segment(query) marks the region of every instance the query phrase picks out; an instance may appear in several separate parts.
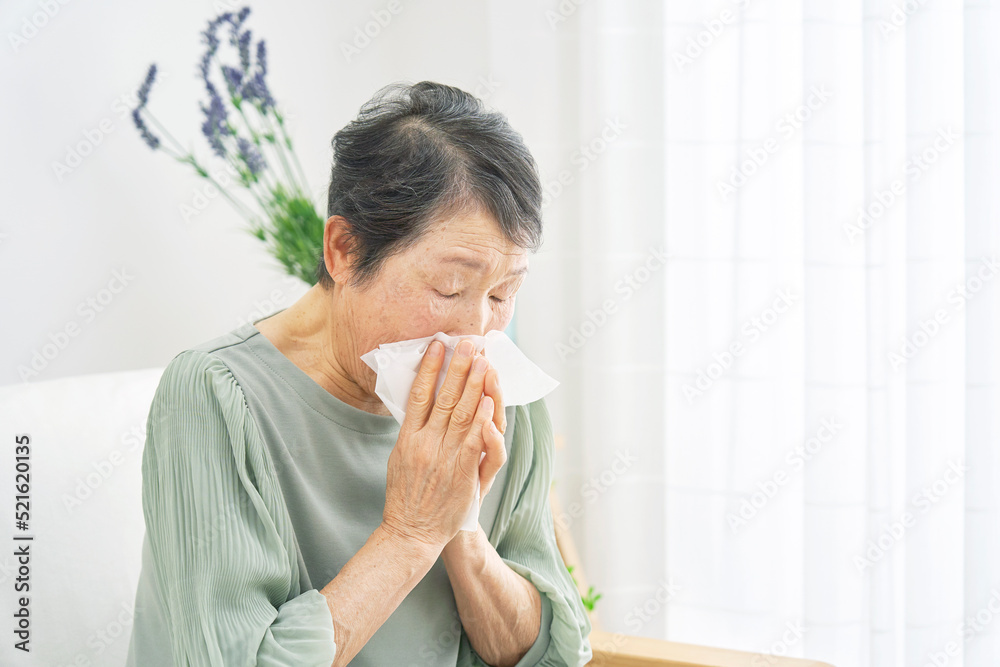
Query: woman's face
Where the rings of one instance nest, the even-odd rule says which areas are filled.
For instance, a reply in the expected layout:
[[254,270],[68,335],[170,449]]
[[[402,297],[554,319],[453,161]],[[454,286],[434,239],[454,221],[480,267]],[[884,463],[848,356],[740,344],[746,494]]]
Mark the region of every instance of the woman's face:
[[374,283],[362,292],[345,285],[341,293],[341,303],[347,314],[339,323],[349,323],[353,361],[357,362],[354,375],[356,379],[368,377],[373,389],[374,374],[358,357],[381,344],[429,336],[439,331],[454,336],[483,335],[492,330],[504,330],[512,318],[516,294],[526,276],[528,265],[527,250],[506,241],[493,217],[481,212],[459,213],[434,224],[416,245],[388,259]]

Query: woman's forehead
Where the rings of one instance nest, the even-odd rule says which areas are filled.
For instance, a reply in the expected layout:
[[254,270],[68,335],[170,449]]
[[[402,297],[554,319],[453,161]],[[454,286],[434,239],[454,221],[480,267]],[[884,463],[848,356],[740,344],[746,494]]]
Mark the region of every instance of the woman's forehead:
[[491,217],[478,213],[453,216],[432,225],[412,250],[415,260],[483,273],[501,268],[523,274],[527,267],[527,251],[508,240]]

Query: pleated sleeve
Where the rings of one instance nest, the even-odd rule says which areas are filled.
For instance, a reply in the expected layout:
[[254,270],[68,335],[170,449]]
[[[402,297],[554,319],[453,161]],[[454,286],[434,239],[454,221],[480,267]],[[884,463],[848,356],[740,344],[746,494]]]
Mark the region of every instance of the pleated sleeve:
[[[535,643],[518,663],[516,667],[575,667],[587,664],[593,658],[590,642],[591,623],[578,592],[557,546],[549,498],[554,466],[554,446],[551,420],[543,398],[527,405],[517,406],[511,452],[507,464],[512,466],[507,476],[516,483],[506,489],[489,540],[506,564],[536,587],[542,599],[542,624]],[[459,664],[463,653],[475,654],[463,633]],[[468,664],[483,665],[477,655]]]
[[[317,590],[300,591],[293,531],[262,441],[237,381],[223,361],[206,352],[191,349],[176,356],[166,367],[154,397],[147,424],[147,437],[142,462],[142,500],[149,551],[140,576],[156,593],[160,623],[143,623],[137,606],[134,632],[165,634],[157,639],[133,637],[133,646],[169,646],[172,664],[221,667],[238,665],[295,666],[330,666],[336,653],[333,622],[324,596]],[[137,665],[163,664],[163,656],[134,655]]]

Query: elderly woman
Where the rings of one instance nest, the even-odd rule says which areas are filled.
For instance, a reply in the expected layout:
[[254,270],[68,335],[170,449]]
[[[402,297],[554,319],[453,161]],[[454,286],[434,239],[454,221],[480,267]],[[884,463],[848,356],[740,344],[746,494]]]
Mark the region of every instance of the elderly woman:
[[[374,392],[376,375],[359,357],[380,344],[444,333],[460,337],[505,329],[541,233],[539,176],[530,152],[502,115],[485,110],[477,99],[454,87],[426,82],[385,87],[333,138],[334,156],[318,283],[292,306],[176,355],[165,369],[150,410],[142,468],[146,532],[128,664],[135,666],[356,665],[582,665],[590,660],[590,623],[555,542],[548,497],[553,463],[551,422],[543,400],[517,407],[504,407],[496,371],[468,340],[459,345],[446,370],[440,341],[427,346],[401,426]],[[477,531],[459,530],[471,503],[481,502]],[[443,371],[446,381],[435,396],[435,383]]]

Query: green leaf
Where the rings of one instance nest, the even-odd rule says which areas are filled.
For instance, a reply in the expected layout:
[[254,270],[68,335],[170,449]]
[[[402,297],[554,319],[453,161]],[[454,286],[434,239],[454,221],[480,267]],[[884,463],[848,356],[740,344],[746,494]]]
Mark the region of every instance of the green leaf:
[[[598,594],[594,595],[594,587],[590,586],[586,595],[581,595],[581,600],[584,606],[588,611],[592,612],[596,603],[602,596],[602,594]],[[575,585],[578,586],[580,585],[572,574],[574,566],[566,565],[567,568]]]
[[289,194],[283,184],[279,182],[271,191],[271,196],[267,204],[267,215],[271,225],[264,230],[271,254],[282,264],[288,274],[298,277],[308,284],[315,284],[314,268],[322,246],[324,219],[318,214],[312,201],[297,192],[293,195]]

